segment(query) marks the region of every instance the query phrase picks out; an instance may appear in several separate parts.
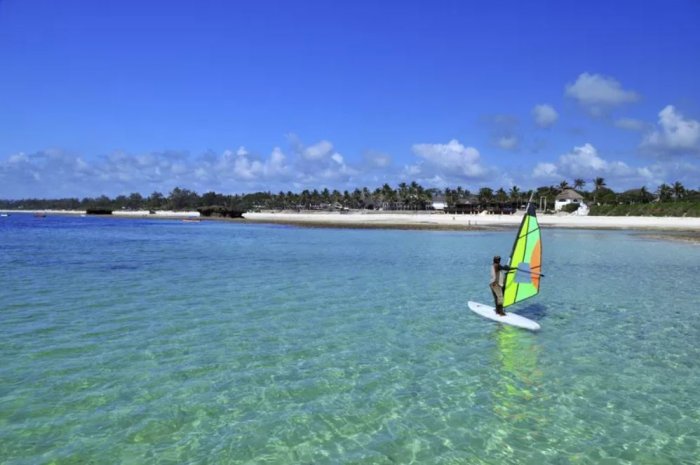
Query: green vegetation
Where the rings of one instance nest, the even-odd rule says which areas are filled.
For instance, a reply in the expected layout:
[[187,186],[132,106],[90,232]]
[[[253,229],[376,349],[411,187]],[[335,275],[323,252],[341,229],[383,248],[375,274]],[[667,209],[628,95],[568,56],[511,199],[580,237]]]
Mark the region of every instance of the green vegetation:
[[671,201],[667,202],[657,202],[642,204],[643,203],[631,204],[605,205],[596,206],[592,207],[590,214],[598,216],[658,216],[681,217],[700,217],[700,201],[680,201],[676,202]]
[[564,212],[568,213],[572,213],[578,209],[580,205],[577,203],[572,203],[570,204],[565,205],[560,209]]
[[201,207],[197,209],[201,216],[206,217],[236,218],[241,217],[244,212],[240,210],[228,208],[216,205],[212,206]]
[[[365,187],[342,191],[325,189],[304,190],[300,192],[261,192],[231,195],[210,192],[200,195],[193,191],[177,187],[166,196],[156,191],[147,197],[137,193],[117,196],[114,200],[104,196],[90,198],[0,200],[0,209],[11,210],[88,210],[99,211],[134,210],[197,210],[204,216],[239,217],[244,211],[267,210],[338,210],[357,209],[380,210],[422,210],[431,209],[434,201],[445,203],[447,212],[470,213],[486,210],[496,213],[510,213],[523,206],[532,193],[536,205],[548,212],[554,211],[555,196],[571,186],[566,179],[556,186],[542,186],[533,191],[522,191],[515,185],[508,189],[481,187],[475,194],[462,187],[438,189],[425,188],[416,182],[400,183],[395,189],[387,184],[372,190]],[[574,179],[572,185],[590,207],[590,215],[639,216],[700,216],[700,192],[686,188],[678,181],[672,185],[662,184],[652,193],[645,187],[617,193],[607,187],[604,178],[597,178],[591,182],[593,191],[585,191],[586,180]],[[566,211],[577,208],[571,205]]]

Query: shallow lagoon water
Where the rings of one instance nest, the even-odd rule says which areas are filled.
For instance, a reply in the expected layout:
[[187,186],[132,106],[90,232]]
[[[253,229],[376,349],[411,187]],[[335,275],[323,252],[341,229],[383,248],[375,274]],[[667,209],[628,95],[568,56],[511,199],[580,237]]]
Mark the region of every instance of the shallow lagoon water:
[[648,239],[632,232],[543,229],[545,275],[541,295],[519,306],[518,312],[542,324],[538,334],[498,325],[468,312],[467,299],[489,302],[488,267],[493,254],[509,255],[514,232],[463,232],[317,229],[215,222],[200,223],[11,215],[0,222],[0,464],[136,463],[491,464],[695,464],[700,452],[700,326],[697,307],[700,246]]

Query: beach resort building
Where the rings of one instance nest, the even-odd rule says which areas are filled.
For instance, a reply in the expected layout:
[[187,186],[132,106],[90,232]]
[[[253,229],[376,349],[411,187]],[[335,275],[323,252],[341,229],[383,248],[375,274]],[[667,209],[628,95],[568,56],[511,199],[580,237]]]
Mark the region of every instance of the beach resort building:
[[429,209],[440,211],[444,211],[445,210],[447,206],[447,202],[445,197],[440,195],[433,197],[431,202],[428,206],[428,210]]
[[564,206],[572,203],[579,204],[579,205],[583,203],[583,196],[579,194],[579,193],[572,189],[565,189],[555,197],[555,211],[560,211]]

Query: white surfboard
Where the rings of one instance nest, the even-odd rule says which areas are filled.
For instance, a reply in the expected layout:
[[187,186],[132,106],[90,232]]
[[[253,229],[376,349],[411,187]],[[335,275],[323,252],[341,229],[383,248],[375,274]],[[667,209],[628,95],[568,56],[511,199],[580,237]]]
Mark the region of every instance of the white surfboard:
[[472,311],[488,319],[520,328],[536,331],[540,329],[540,325],[536,322],[522,316],[513,313],[507,312],[505,316],[501,316],[496,313],[494,307],[472,301],[468,301],[468,306]]

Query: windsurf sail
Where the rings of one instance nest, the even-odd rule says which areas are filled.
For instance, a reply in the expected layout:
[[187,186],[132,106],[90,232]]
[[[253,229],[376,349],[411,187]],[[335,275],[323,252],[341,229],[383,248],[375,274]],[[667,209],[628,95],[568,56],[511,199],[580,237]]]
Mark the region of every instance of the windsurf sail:
[[511,270],[507,272],[504,287],[504,308],[534,296],[538,294],[542,275],[542,246],[540,229],[535,210],[535,205],[530,201],[527,206],[525,214],[519,228],[513,247],[509,264]]

